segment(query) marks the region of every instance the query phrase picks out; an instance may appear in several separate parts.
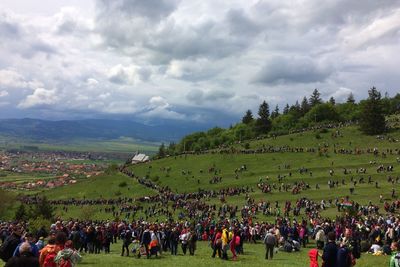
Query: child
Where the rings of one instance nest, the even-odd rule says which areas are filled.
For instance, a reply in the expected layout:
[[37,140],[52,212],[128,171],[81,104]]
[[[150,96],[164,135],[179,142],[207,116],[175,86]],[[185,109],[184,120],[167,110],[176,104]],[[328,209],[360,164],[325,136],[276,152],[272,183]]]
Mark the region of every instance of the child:
[[322,254],[317,250],[319,249],[311,249],[308,254],[310,259],[310,267],[319,267],[318,262],[318,256],[321,257],[322,257]]

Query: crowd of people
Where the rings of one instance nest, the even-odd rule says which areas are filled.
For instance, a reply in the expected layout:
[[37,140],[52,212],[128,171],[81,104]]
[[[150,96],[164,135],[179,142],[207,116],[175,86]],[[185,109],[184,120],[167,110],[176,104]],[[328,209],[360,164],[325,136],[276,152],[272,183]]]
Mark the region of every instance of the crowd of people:
[[[379,255],[400,255],[398,241],[400,237],[400,217],[393,214],[382,215],[376,214],[365,216],[360,214],[354,215],[338,216],[334,219],[308,215],[300,221],[279,215],[273,223],[253,221],[251,217],[238,219],[232,219],[226,218],[218,220],[207,218],[200,220],[168,221],[151,223],[143,220],[129,221],[86,221],[74,220],[58,221],[35,232],[30,232],[28,223],[22,222],[1,222],[1,239],[0,256],[7,266],[75,266],[81,259],[80,253],[98,254],[103,253],[108,254],[112,243],[121,243],[121,256],[128,256],[132,254],[136,257],[160,257],[163,253],[190,255],[196,255],[197,241],[208,242],[210,246],[210,256],[214,258],[237,260],[244,252],[246,243],[265,243],[265,259],[272,259],[277,250],[285,252],[295,252],[306,248],[313,238],[316,243],[316,248],[309,251],[310,262],[318,262],[318,257],[322,258],[325,266],[353,266],[363,252]],[[316,205],[309,200],[303,199],[295,205],[305,206]],[[391,261],[397,261],[397,257],[392,257]]]

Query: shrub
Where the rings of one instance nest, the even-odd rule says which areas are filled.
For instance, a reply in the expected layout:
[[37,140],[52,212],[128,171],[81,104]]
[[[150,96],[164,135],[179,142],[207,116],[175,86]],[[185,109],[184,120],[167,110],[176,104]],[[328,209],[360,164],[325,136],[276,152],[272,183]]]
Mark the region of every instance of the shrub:
[[127,184],[124,180],[124,182],[119,183],[119,187],[126,187],[127,185]]
[[86,205],[81,208],[80,217],[80,218],[86,221],[92,220],[96,212],[95,208],[92,206],[90,206]]
[[28,225],[29,232],[33,233],[35,235],[43,226],[46,230],[52,223],[50,220],[46,219],[41,216],[38,217],[35,217],[30,219],[28,222],[29,227]]
[[158,182],[159,180],[159,176],[153,176],[155,177],[151,177],[151,180],[154,182]]

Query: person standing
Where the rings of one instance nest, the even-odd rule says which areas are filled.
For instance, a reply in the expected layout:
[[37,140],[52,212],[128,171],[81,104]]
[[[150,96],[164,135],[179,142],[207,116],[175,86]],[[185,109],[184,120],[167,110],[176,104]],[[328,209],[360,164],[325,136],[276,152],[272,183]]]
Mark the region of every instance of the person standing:
[[228,251],[229,243],[229,233],[225,226],[224,225],[222,232],[221,238],[222,242],[222,259],[224,260],[228,260],[227,249]]
[[[275,236],[273,233],[273,229],[270,229],[266,235],[264,239],[264,243],[266,246],[266,250],[265,259],[271,258],[270,259],[272,260],[273,258],[274,248],[276,244],[277,241]],[[269,258],[268,256],[269,254]]]
[[57,265],[58,266],[69,266],[73,267],[77,265],[77,263],[81,261],[82,258],[78,251],[74,249],[73,242],[69,239],[65,244],[64,249],[59,251],[56,256],[54,260],[54,261]]
[[310,259],[310,267],[319,267],[318,261],[318,257],[320,257],[323,255],[317,250],[319,249],[313,248],[315,249],[311,249],[308,254]]
[[325,233],[323,229],[322,228],[318,226],[317,229],[318,229],[316,233],[315,238],[317,244],[317,248],[319,249],[323,249],[324,247],[325,240],[326,236],[325,238]]
[[151,234],[148,226],[146,225],[145,229],[142,235],[141,244],[142,245],[145,247],[146,253],[147,258],[150,258],[150,254],[149,247],[151,240]]
[[6,262],[12,257],[15,250],[19,244],[20,242],[22,231],[20,227],[18,226],[14,226],[12,230],[12,234],[7,237],[2,245],[1,244],[0,251],[0,258],[4,261]]
[[171,233],[169,242],[171,251],[171,255],[177,255],[177,251],[179,240],[179,230],[175,228],[174,228]]
[[193,230],[191,230],[191,232],[188,242],[188,246],[190,255],[192,255],[193,256],[195,252],[196,248],[196,244],[198,239],[196,232]]
[[354,265],[355,265],[355,260],[350,250],[345,242],[342,242],[340,246],[340,248],[338,248],[337,257],[336,267],[350,267]]
[[128,229],[124,230],[121,235],[122,243],[122,249],[121,256],[124,256],[125,253],[124,253],[126,249],[126,254],[129,258],[129,245],[131,244],[132,240],[132,232]]
[[230,245],[230,249],[232,253],[233,257],[234,262],[235,261],[237,260],[236,247],[240,245],[240,237],[235,229],[234,231],[233,229],[233,233],[232,238],[229,245]]
[[336,264],[337,260],[338,248],[335,242],[336,236],[334,232],[329,232],[328,235],[328,242],[324,248],[322,258],[324,262],[324,267],[334,267],[338,266]]
[[24,242],[18,247],[19,251],[18,256],[15,256],[9,259],[6,264],[5,267],[17,267],[24,266],[35,267],[39,267],[39,262],[38,257],[37,257],[33,254],[31,250],[32,250],[31,244],[28,242]]
[[180,236],[182,251],[185,256],[186,254],[188,245],[188,241],[190,237],[190,231],[189,233],[188,229],[183,229],[183,231],[182,231]]
[[400,247],[398,242],[392,242],[391,245],[392,254],[390,258],[389,267],[400,267]]
[[218,257],[221,258],[221,254],[222,240],[221,241],[222,234],[221,230],[218,228],[217,228],[215,233],[213,237],[212,238],[211,243],[212,243],[211,245],[213,249],[213,252],[212,257],[214,258],[218,252]]

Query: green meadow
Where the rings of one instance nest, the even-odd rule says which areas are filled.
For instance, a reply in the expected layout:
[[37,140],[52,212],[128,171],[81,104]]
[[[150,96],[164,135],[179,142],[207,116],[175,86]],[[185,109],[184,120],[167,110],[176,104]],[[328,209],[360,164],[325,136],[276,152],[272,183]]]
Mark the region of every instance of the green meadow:
[[[307,248],[303,249],[299,252],[290,253],[282,252],[275,254],[273,260],[265,260],[265,251],[263,244],[244,244],[244,254],[238,256],[238,261],[224,261],[218,258],[211,258],[212,251],[207,242],[201,241],[197,242],[197,249],[194,256],[187,255],[183,255],[182,250],[178,247],[178,256],[172,256],[167,252],[162,254],[161,257],[148,259],[144,258],[138,258],[131,255],[128,257],[120,255],[121,251],[121,242],[112,246],[110,255],[83,254],[83,262],[79,265],[86,266],[97,266],[101,267],[124,266],[168,266],[185,267],[189,265],[194,267],[201,266],[260,266],[283,267],[304,267],[309,266],[308,252],[315,244],[309,244]],[[357,261],[356,266],[368,267],[389,266],[389,256],[375,256],[364,254]]]
[[[293,201],[305,197],[316,201],[341,199],[347,196],[364,206],[371,202],[380,206],[380,211],[384,212],[379,199],[380,194],[384,200],[392,201],[391,192],[394,187],[397,196],[400,192],[400,185],[387,182],[388,176],[395,178],[400,176],[400,163],[398,163],[400,143],[392,140],[400,140],[400,131],[393,131],[384,138],[362,135],[356,127],[339,128],[339,136],[335,138],[336,128],[325,131],[310,131],[249,142],[249,148],[269,147],[314,148],[315,152],[281,152],[257,154],[245,154],[239,153],[221,154],[216,151],[205,154],[174,156],[128,167],[138,176],[144,177],[161,186],[169,186],[175,193],[195,192],[200,189],[215,190],[231,187],[248,187],[253,190],[248,195],[257,201],[279,202],[281,207],[286,200]],[[176,258],[164,253],[159,259],[140,259],[120,256],[120,244],[113,245],[111,255],[85,255],[81,266],[126,266],[130,265],[149,266],[185,266],[189,263],[194,266],[225,266],[229,265],[240,266],[308,266],[307,252],[314,244],[298,253],[278,253],[273,261],[265,261],[264,256],[264,245],[245,244],[245,254],[239,256],[238,262],[225,261],[210,258],[211,252],[206,242],[199,242],[195,257],[178,255]],[[74,185],[65,186],[49,190],[41,190],[29,193],[43,195],[51,199],[89,199],[152,196],[158,192],[143,186],[134,179],[115,171],[83,180]],[[56,206],[55,214],[62,218],[83,218],[88,211],[93,219],[113,219],[112,214],[104,212],[105,205],[79,207],[69,206],[67,211],[61,206]],[[260,181],[279,185],[278,175],[283,176],[281,183],[290,184],[301,181],[310,185],[310,189],[301,191],[297,194],[275,190],[270,193],[264,193],[256,186]],[[383,256],[362,255],[356,266],[384,266],[388,264],[389,257]],[[226,204],[242,206],[246,203],[246,196],[242,194],[237,196],[226,196]],[[335,153],[334,149],[360,149],[364,152],[358,155]],[[328,207],[321,215],[335,218],[338,213],[336,207]],[[393,172],[376,172],[377,167],[381,164],[385,166],[394,165]],[[363,176],[365,183],[357,184],[353,195],[350,195],[350,188],[354,186],[350,179],[358,181]],[[275,217],[258,214],[256,220],[274,222]],[[217,198],[211,198],[204,201],[218,207],[224,204]],[[387,152],[385,156],[365,152],[374,148]],[[214,175],[222,177],[222,181],[213,185],[209,182]],[[332,188],[328,187],[328,180],[339,181],[339,186]],[[299,168],[308,168],[312,173],[300,174]],[[246,170],[235,174],[235,170],[246,164]],[[161,216],[148,218],[150,220],[163,220],[167,218]],[[242,149],[246,144],[233,144],[233,148]],[[356,173],[359,168],[366,168],[366,174]],[[146,208],[154,203],[135,203]],[[139,212],[133,219],[141,218],[144,214]],[[217,170],[217,174],[208,170],[213,167]],[[181,210],[177,210],[174,215],[176,219]],[[320,147],[327,148],[322,152],[318,152]],[[370,175],[373,183],[367,183]],[[352,174],[344,175],[345,169]],[[316,189],[317,183],[321,189]],[[333,175],[329,174],[332,169]],[[300,217],[305,215],[301,212]],[[379,183],[377,188],[375,182]]]

